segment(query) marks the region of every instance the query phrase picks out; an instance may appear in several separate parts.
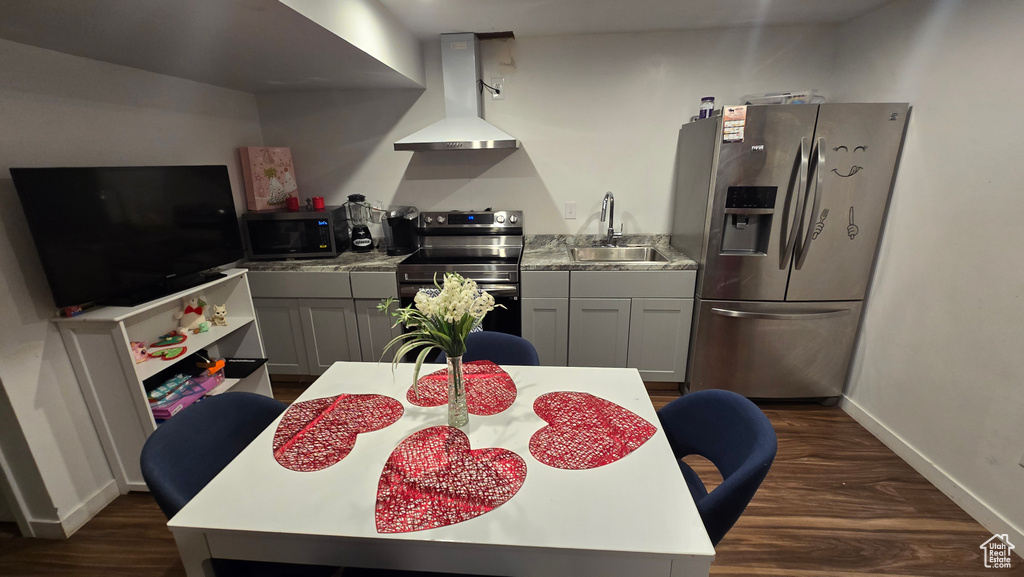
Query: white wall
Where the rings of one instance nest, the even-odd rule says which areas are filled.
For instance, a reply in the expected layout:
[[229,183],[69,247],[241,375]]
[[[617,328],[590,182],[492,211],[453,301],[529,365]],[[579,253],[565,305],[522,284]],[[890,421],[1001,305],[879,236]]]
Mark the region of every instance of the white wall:
[[[49,290],[7,169],[13,166],[65,166],[179,164],[228,164],[240,211],[246,205],[236,150],[239,146],[263,144],[254,97],[250,95],[67,55],[0,40],[0,189],[0,380],[7,395],[0,395],[0,415],[13,414],[19,424],[32,459],[4,454],[13,469],[34,471],[41,478],[51,503],[28,503],[40,524],[58,522],[68,531],[89,517],[83,507],[96,507],[95,499],[110,489],[113,480],[59,334],[51,319],[55,311]],[[140,258],[145,258],[145,247],[140,247]]]
[[[397,204],[412,204],[422,209],[525,208],[528,233],[597,233],[600,200],[608,189],[617,195],[616,213],[628,232],[668,233],[678,127],[697,112],[700,96],[715,95],[719,104],[749,93],[820,88],[827,93],[834,59],[834,26],[777,27],[773,28],[531,38],[482,42],[483,79],[505,76],[506,100],[485,102],[485,117],[523,142],[518,151],[470,151],[419,153],[393,151],[393,142],[441,118],[444,110],[440,74],[440,41],[425,43],[427,91],[356,91],[261,95],[257,98],[266,144],[291,147],[301,196],[324,196],[328,203],[342,203],[351,192]],[[562,219],[564,201],[578,201],[578,220]]]
[[376,0],[348,0],[341,2],[334,0],[281,0],[281,2],[386,65],[420,85],[424,83],[423,59],[418,41],[391,13]]
[[837,96],[850,99],[910,101],[914,108],[885,236],[869,297],[847,392],[853,413],[993,532],[1011,533],[1011,542],[1024,542],[1024,468],[1017,464],[1024,452],[1024,359],[1021,349],[1024,320],[1024,270],[1019,257],[1024,238],[1020,212],[1024,174],[1020,139],[1024,126],[1019,104],[1024,88],[1020,59],[1024,52],[1024,6],[1018,0],[965,2],[947,1],[927,2],[903,0],[842,27],[837,68],[843,73]]

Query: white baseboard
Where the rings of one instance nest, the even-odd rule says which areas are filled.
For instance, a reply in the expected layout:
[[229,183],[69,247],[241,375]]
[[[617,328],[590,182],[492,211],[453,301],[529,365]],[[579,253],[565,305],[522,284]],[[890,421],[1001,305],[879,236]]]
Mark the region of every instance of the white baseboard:
[[50,539],[67,539],[72,535],[94,516],[120,495],[116,482],[111,480],[61,519],[56,520],[26,519],[31,533],[30,537]]
[[40,519],[30,519],[26,520],[30,532],[26,537],[35,537],[41,539],[66,539],[72,536],[100,511],[121,495],[117,483],[112,479],[109,483],[99,488],[87,499],[83,501],[63,518],[58,520]]
[[66,537],[70,537],[87,522],[121,494],[115,480],[111,479],[107,484],[99,489],[60,520]]
[[29,518],[27,523],[31,532],[30,536],[35,538],[54,539],[66,539],[67,537],[63,526],[59,520],[42,520]]
[[[945,471],[854,401],[844,395],[840,401],[840,406],[843,410],[906,462],[989,531],[994,534],[1007,534],[1012,543],[1024,543],[1024,532],[1003,517],[976,495],[964,487]],[[1018,546],[1015,552],[1024,558],[1024,547]]]

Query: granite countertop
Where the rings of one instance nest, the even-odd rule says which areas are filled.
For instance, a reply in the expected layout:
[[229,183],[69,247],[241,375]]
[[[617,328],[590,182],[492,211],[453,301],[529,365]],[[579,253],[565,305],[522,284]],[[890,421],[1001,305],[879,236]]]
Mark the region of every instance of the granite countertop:
[[[688,256],[669,245],[669,235],[628,235],[620,238],[620,245],[652,245],[667,258],[669,262],[629,263],[585,263],[572,261],[567,250],[574,246],[597,246],[604,242],[604,235],[526,235],[521,270],[697,270],[697,263]],[[395,272],[397,265],[408,255],[388,256],[383,249],[377,248],[369,252],[361,253],[346,251],[334,259],[260,260],[242,262],[239,267],[254,271],[352,272],[356,271]]]
[[409,255],[388,256],[384,249],[376,248],[371,251],[363,253],[354,252],[347,250],[337,257],[329,259],[258,260],[242,262],[239,266],[252,271],[290,271],[323,272],[351,272],[356,271],[395,272],[398,264]]
[[602,244],[606,238],[602,235],[527,235],[521,266],[521,270],[695,270],[699,267],[693,259],[669,245],[669,235],[626,235],[619,239],[619,245],[637,245],[652,246],[668,258],[668,262],[619,263],[611,262],[604,263],[594,262],[574,262],[569,255],[569,249],[574,246],[597,246]]

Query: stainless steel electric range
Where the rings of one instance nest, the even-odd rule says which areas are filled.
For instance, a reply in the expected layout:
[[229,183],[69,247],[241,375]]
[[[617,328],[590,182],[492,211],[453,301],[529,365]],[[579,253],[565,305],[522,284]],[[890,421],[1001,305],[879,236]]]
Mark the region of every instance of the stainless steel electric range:
[[476,281],[479,287],[493,296],[496,303],[506,308],[497,308],[484,318],[483,329],[504,332],[521,336],[521,320],[519,271],[524,243],[523,211],[471,211],[425,212],[419,215],[418,230],[420,238],[420,249],[402,261],[397,268],[401,306],[410,305],[418,289],[433,287],[435,277],[440,284],[445,272],[457,272],[466,278]]

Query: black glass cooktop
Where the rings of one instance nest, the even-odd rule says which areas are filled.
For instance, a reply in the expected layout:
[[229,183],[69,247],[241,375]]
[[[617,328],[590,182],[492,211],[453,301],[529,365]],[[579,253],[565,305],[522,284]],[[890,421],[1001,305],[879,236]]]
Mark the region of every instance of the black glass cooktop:
[[446,251],[427,251],[422,249],[401,261],[400,265],[455,265],[478,264],[493,264],[497,265],[504,264],[516,265],[519,260],[519,253],[513,254],[500,254],[492,252],[488,254],[458,254]]

